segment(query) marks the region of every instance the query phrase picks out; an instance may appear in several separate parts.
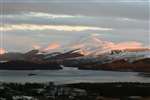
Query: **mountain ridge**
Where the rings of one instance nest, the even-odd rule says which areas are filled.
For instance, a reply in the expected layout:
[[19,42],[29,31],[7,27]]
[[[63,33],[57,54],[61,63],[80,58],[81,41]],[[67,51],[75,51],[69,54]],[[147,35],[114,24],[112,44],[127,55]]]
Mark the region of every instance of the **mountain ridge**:
[[[76,49],[68,51],[67,51],[63,53],[61,52],[54,52],[50,53],[42,52],[39,50],[32,50],[25,53],[20,53],[16,52],[6,53],[0,56],[1,66],[7,66],[8,68],[12,66],[15,66],[14,69],[21,68],[20,69],[22,68],[17,66],[21,66],[25,65],[28,67],[27,68],[32,69],[27,66],[31,66],[34,69],[36,69],[35,65],[36,66],[43,66],[43,69],[45,66],[45,69],[53,69],[53,67],[56,67],[56,69],[61,69],[60,65],[63,65],[67,67],[76,67],[80,69],[87,69],[96,70],[94,69],[103,70],[119,70],[130,71],[128,70],[135,71],[150,71],[148,66],[150,66],[150,62],[149,64],[148,62],[150,58],[146,56],[150,53],[148,49],[137,50],[137,49],[133,51],[134,50],[124,50],[126,51],[120,50],[113,50],[109,53],[105,53],[97,55],[84,55],[80,53],[80,49]],[[0,67],[4,69],[6,67]],[[38,70],[41,67],[37,67]]]

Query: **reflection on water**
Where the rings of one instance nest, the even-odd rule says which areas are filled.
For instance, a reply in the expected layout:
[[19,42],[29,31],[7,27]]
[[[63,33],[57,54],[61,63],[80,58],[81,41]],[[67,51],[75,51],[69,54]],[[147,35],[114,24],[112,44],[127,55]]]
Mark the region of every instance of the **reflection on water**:
[[52,81],[56,83],[57,84],[71,83],[86,82],[150,82],[150,78],[148,77],[144,77],[138,73],[134,72],[124,72],[106,71],[102,71],[84,70],[79,70],[71,68],[70,69],[66,68],[68,69],[58,70],[28,70],[22,71],[16,70],[10,71],[12,70],[0,70],[0,81],[7,82],[23,82],[21,83],[28,82],[47,82]]
[[150,73],[148,72],[142,72],[137,75],[144,77],[149,77],[150,79]]

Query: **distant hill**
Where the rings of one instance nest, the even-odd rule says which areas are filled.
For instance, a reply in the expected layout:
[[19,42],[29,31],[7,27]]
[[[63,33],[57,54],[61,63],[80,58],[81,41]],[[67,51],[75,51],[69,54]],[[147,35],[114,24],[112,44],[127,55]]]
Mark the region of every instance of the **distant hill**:
[[26,61],[20,61],[22,60],[16,61],[18,60],[14,61],[11,61],[3,63],[0,63],[0,69],[15,70],[33,70],[37,69],[44,70],[48,69],[52,70],[61,69],[61,67],[56,63],[47,62],[43,63],[38,63]]
[[22,70],[29,69],[61,69],[60,65],[62,64],[62,60],[64,59],[73,58],[81,56],[84,56],[76,52],[75,51],[77,50],[73,50],[63,53],[56,52],[48,54],[44,53],[42,53],[38,50],[32,50],[26,53],[6,53],[0,56],[0,69],[7,69],[14,70],[18,69]]
[[54,52],[50,53],[42,52],[38,50],[32,50],[28,52],[24,53],[20,53],[16,52],[6,53],[2,55],[0,55],[0,69],[45,69],[61,69],[60,65],[63,65],[67,67],[76,67],[80,69],[103,70],[107,70],[126,71],[146,71],[150,72],[150,62],[149,53],[150,55],[149,49],[143,49],[117,50],[112,50],[112,52],[108,53],[104,53],[97,55],[84,55],[79,52],[80,49],[76,49],[65,52]]
[[140,59],[133,62],[130,62],[124,59],[121,59],[110,62],[103,64],[96,63],[92,64],[94,63],[90,64],[84,64],[79,66],[79,69],[91,69],[98,70],[96,69],[103,70],[107,70],[122,71],[131,71],[146,72],[150,72],[150,58],[142,58],[144,59]]

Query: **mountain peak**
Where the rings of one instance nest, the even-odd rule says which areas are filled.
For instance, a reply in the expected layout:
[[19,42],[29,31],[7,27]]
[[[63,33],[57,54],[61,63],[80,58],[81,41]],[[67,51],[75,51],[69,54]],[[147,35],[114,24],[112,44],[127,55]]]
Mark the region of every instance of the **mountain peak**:
[[40,51],[38,49],[34,49],[34,50],[29,51],[26,53],[24,54],[27,55],[35,55],[39,53]]

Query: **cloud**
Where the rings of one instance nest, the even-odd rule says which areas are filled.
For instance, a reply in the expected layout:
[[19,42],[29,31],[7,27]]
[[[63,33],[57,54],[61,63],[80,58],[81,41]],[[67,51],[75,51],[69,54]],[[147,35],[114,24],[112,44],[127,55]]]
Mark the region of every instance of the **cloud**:
[[48,51],[60,48],[60,44],[58,43],[53,43],[49,44],[50,45],[46,48],[42,50],[44,51]]
[[133,22],[140,21],[135,19],[129,18],[121,17],[123,18],[116,18],[116,20],[129,22]]
[[43,25],[29,24],[13,24],[15,25],[6,24],[8,25],[0,26],[0,30],[3,31],[23,31],[21,30],[28,31],[37,31],[50,30],[65,31],[85,31],[89,30],[106,31],[113,30],[110,28],[94,27],[90,26],[76,26],[62,25]]
[[133,49],[140,48],[144,48],[143,44],[141,42],[133,41],[127,41],[118,43],[110,42],[112,41],[103,40],[96,37],[98,36],[93,36],[92,38],[95,43],[98,43],[95,45],[100,45],[102,48],[107,49],[114,50],[118,50]]
[[73,45],[72,48],[74,49],[86,47],[85,46],[84,44],[75,44],[77,45]]
[[42,47],[40,45],[36,45],[36,44],[32,46],[34,50],[35,49],[39,49],[38,50]]
[[4,54],[5,52],[6,54],[6,50],[4,48],[0,48],[0,55]]
[[56,14],[46,13],[38,12],[29,12],[29,14],[25,14],[26,16],[37,17],[50,18],[71,18],[82,17],[84,16],[74,15],[75,16],[71,15],[60,14]]
[[26,52],[32,49],[34,44],[40,44],[37,40],[36,42],[36,37],[33,38],[33,37],[26,35],[22,35],[23,32],[22,31],[20,35],[20,33],[18,34],[14,34],[13,32],[7,33],[3,32],[5,33],[3,33],[5,36],[3,39],[5,49],[9,52]]
[[115,50],[119,50],[130,49],[143,48],[143,44],[139,42],[133,41],[126,41],[128,42],[116,43],[111,43],[107,45],[106,46],[111,49]]
[[46,13],[42,12],[28,12],[28,13],[14,14],[1,15],[1,17],[10,18],[17,18],[21,19],[19,18],[23,19],[27,18],[25,19],[34,18],[46,18],[50,19],[61,18],[76,18],[85,17],[83,16],[77,15],[73,15],[59,14]]
[[[23,12],[43,12],[47,13],[50,12],[54,14],[56,14],[60,13],[66,15],[78,15],[89,16],[87,15],[94,16],[102,16],[106,17],[107,16],[116,17],[120,17],[131,18],[139,20],[146,20],[146,22],[149,18],[148,9],[149,11],[149,5],[148,0],[145,2],[146,1],[140,2],[135,2],[135,0],[132,0],[132,2],[118,2],[121,0],[108,0],[105,2],[106,0],[97,0],[97,2],[95,0],[73,0],[69,1],[71,0],[62,1],[59,0],[58,3],[52,3],[51,0],[46,0],[49,1],[45,3],[43,0],[42,1],[33,0],[36,2],[34,3],[24,3],[28,1],[32,2],[30,1],[32,0],[17,0],[17,2],[14,1],[16,0],[9,0],[13,2],[9,3],[3,1],[5,0],[2,0],[3,2],[4,3],[0,3],[0,6],[4,7],[3,12],[8,14],[9,13],[14,13],[12,14]],[[85,2],[83,3],[78,3],[80,2]],[[99,2],[101,2],[102,3],[96,3]],[[55,1],[57,0],[52,0]],[[125,1],[127,0],[122,0]],[[19,6],[18,4],[19,1]],[[138,1],[140,0],[136,0]],[[69,6],[68,4],[69,2]]]
[[42,2],[47,3],[106,3],[104,2],[109,3],[116,3],[121,2],[125,3],[128,2],[126,3],[131,2],[148,2],[148,0],[41,0],[43,1],[35,0],[4,0],[6,1],[0,0],[1,3],[2,1],[5,2],[10,2],[8,3],[13,2],[18,2],[16,3],[20,2],[19,3],[21,2],[26,3],[24,2],[31,3],[40,3]]
[[50,43],[47,47],[45,47],[41,45],[37,45],[37,44],[32,45],[33,49],[34,49],[46,52],[52,51],[57,49],[61,47],[61,44],[60,44],[56,42],[52,42],[54,43]]
[[[95,32],[102,34],[105,39],[117,42],[126,41],[140,41],[145,45],[149,45],[148,40],[148,21],[149,17],[147,11],[148,13],[149,4],[146,2],[134,2],[136,0],[132,0],[133,2],[117,2],[120,1],[125,1],[123,0],[116,0],[118,1],[110,0],[101,0],[105,2],[100,3],[94,2],[99,0],[83,0],[79,1],[71,0],[52,0],[53,1],[59,1],[59,3],[52,3],[51,0],[46,0],[39,1],[35,0],[5,0],[6,1],[13,1],[10,3],[6,3],[1,0],[0,6],[4,7],[3,8],[3,14],[0,15],[4,18],[0,23],[9,24],[4,27],[0,27],[0,31],[8,31],[3,33],[9,34],[5,38],[10,37],[9,44],[7,40],[5,44],[6,50],[12,51],[12,50],[16,51],[20,50],[21,51],[25,51],[32,48],[32,44],[36,43],[41,45],[46,45],[49,41],[58,40],[63,44],[71,43],[73,41],[78,40],[82,37],[80,35],[90,34],[91,31],[80,31],[75,28],[73,29],[77,31],[72,31],[67,29],[63,27],[61,30],[57,26],[61,26],[65,25],[69,26],[74,27],[74,25],[79,26],[86,26],[91,27],[89,26],[95,27],[109,28],[109,30],[114,29],[111,31],[106,31],[100,32],[96,30]],[[45,28],[45,25],[56,26],[57,28],[53,29]],[[17,28],[11,29],[12,25],[17,25]],[[30,39],[22,39],[21,37],[28,37]],[[28,40],[33,38],[32,42],[30,44]],[[39,34],[45,35],[43,37],[37,36]],[[19,36],[21,39],[16,39],[15,36]],[[24,3],[26,2],[30,2],[33,1],[36,3]],[[27,25],[25,28],[20,25]],[[85,2],[83,3],[73,3],[75,2]],[[42,32],[38,30],[47,30]],[[76,33],[74,34],[65,34],[67,33]],[[35,29],[33,25],[37,26]],[[110,3],[104,3],[108,1]],[[54,31],[58,29],[60,31]],[[46,34],[48,33],[54,33],[52,34]],[[20,27],[18,30],[18,25]],[[139,0],[144,1],[146,0]],[[83,29],[86,30],[88,29]]]

